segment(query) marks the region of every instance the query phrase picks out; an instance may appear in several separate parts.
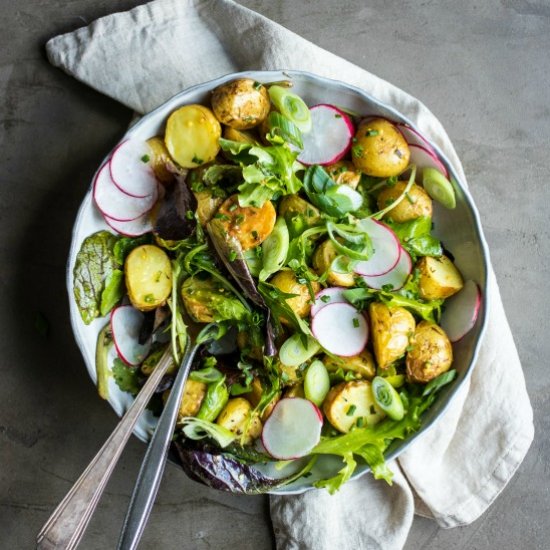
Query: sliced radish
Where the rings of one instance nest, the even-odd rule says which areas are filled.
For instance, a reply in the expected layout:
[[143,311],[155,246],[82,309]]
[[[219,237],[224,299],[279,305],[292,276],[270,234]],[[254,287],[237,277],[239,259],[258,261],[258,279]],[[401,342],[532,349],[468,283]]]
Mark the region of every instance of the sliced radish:
[[336,162],[344,157],[351,146],[354,130],[353,123],[348,115],[333,105],[321,104],[311,107],[312,131],[303,134],[303,149],[297,159],[305,165],[328,165]]
[[110,218],[104,215],[104,219],[109,226],[117,232],[128,237],[138,237],[153,230],[153,226],[150,213],[149,212],[134,220],[126,221],[118,221]]
[[398,238],[390,228],[383,224],[370,218],[359,221],[361,229],[365,231],[371,239],[374,251],[372,255],[368,260],[362,261],[357,263],[354,270],[357,274],[368,276],[377,276],[382,275],[394,268],[399,260],[401,246]]
[[467,280],[464,284],[463,288],[456,294],[447,300],[445,302],[440,324],[451,342],[456,342],[460,339],[473,328],[476,322],[481,304],[481,292],[477,284],[471,280]]
[[330,304],[337,303],[348,303],[343,294],[346,288],[342,287],[331,287],[324,289],[316,294],[314,303],[313,303],[310,314],[313,317],[323,308]]
[[435,150],[425,137],[423,137],[418,131],[411,127],[403,123],[397,123],[396,125],[405,138],[409,145],[415,145],[420,146],[427,150],[433,156],[437,157],[437,154]]
[[271,456],[280,460],[290,460],[306,456],[320,440],[321,429],[323,424],[322,414],[316,406],[307,399],[299,398],[284,398],[279,401],[266,421],[262,433],[262,444]]
[[312,331],[321,346],[333,354],[345,357],[357,355],[362,352],[368,342],[368,326],[365,317],[350,304],[346,303],[336,303],[325,306],[312,318]]
[[401,247],[399,260],[395,266],[388,272],[382,275],[376,276],[363,276],[363,280],[367,283],[368,286],[374,289],[380,290],[391,284],[392,290],[399,290],[405,283],[412,270],[412,261],[410,256],[406,250]]
[[130,305],[116,307],[112,312],[110,321],[114,344],[118,355],[122,361],[131,366],[139,365],[145,358],[149,352],[151,345],[151,338],[144,344],[139,344],[139,334],[143,321],[144,317],[141,312]]
[[431,167],[435,168],[444,174],[449,179],[449,175],[447,169],[439,159],[435,153],[431,153],[429,150],[422,146],[409,144],[410,154],[410,162],[416,165],[418,170],[427,167]]
[[131,196],[141,198],[147,197],[153,193],[157,185],[157,181],[150,163],[151,162],[152,152],[149,146],[145,141],[138,139],[128,139],[119,144],[113,152],[109,164],[111,177],[115,185],[122,191]]
[[127,221],[134,220],[142,216],[154,206],[158,196],[158,191],[156,185],[153,193],[147,197],[141,198],[133,197],[121,191],[114,183],[111,178],[108,163],[105,163],[99,170],[95,178],[93,185],[93,194],[95,202],[102,214],[116,221]]

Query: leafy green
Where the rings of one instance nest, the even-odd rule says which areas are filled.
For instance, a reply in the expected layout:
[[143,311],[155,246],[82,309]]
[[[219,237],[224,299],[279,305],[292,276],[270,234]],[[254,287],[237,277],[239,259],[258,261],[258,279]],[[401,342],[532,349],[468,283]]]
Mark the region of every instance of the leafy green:
[[124,281],[124,272],[119,269],[114,269],[108,277],[101,295],[100,311],[100,315],[103,316],[107,315],[122,298],[125,292]]
[[300,180],[295,174],[304,167],[297,161],[298,152],[291,150],[286,143],[264,147],[259,145],[247,144],[221,139],[220,143],[222,150],[230,153],[235,161],[241,164],[244,183],[238,186],[240,206],[253,206],[260,207],[268,200],[276,199],[283,195],[295,194],[303,187]]
[[423,216],[416,219],[401,223],[389,221],[387,223],[394,231],[407,251],[415,258],[421,256],[433,256],[437,257],[442,255],[442,249],[440,241],[431,235],[431,218]]
[[453,369],[441,374],[431,381],[426,385],[422,394],[423,397],[427,396],[437,391],[442,387],[446,385],[455,379],[457,375],[457,370]]
[[311,335],[311,331],[306,321],[298,316],[287,303],[287,300],[296,296],[295,294],[285,293],[273,285],[266,282],[261,282],[257,285],[259,291],[275,318],[283,318],[288,321],[293,330],[307,335]]
[[330,216],[338,218],[342,218],[348,213],[357,209],[354,203],[348,199],[349,190],[345,195],[340,193],[341,186],[336,183],[321,166],[313,165],[306,170],[304,177],[304,189],[310,200],[317,207]]
[[101,299],[106,283],[113,271],[119,268],[119,263],[114,254],[114,246],[119,238],[107,231],[99,231],[87,237],[83,242],[77,255],[73,272],[73,292],[81,317],[85,324],[90,324],[93,320],[101,315]]
[[115,358],[112,370],[112,374],[115,381],[121,391],[129,393],[133,395],[137,395],[141,388],[142,376],[139,369],[130,367],[118,358]]

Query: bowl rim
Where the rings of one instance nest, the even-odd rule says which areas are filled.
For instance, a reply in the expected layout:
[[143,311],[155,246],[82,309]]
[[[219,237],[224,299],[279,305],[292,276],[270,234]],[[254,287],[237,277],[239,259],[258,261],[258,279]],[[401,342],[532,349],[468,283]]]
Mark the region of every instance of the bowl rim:
[[[446,401],[434,417],[422,424],[420,429],[407,437],[398,447],[385,454],[386,461],[390,462],[406,451],[412,443],[428,432],[446,413],[459,392],[470,378],[475,367],[486,330],[491,291],[489,283],[490,259],[488,246],[483,231],[479,214],[469,189],[439,146],[427,136],[406,116],[393,106],[379,99],[357,86],[306,71],[305,70],[250,70],[224,74],[214,79],[191,86],[175,94],[150,112],[142,116],[130,126],[117,143],[129,138],[144,124],[156,116],[170,104],[174,104],[174,108],[187,95],[200,91],[207,92],[228,81],[238,78],[252,78],[266,83],[279,81],[283,79],[298,79],[320,81],[322,84],[355,92],[363,99],[390,113],[399,120],[421,134],[435,150],[449,172],[451,178],[461,191],[473,220],[474,232],[481,249],[483,281],[476,281],[481,287],[481,301],[478,336],[475,342],[471,360],[462,379],[450,387]],[[95,384],[95,360],[87,356],[77,323],[78,316],[74,315],[75,305],[73,293],[71,264],[82,242],[77,242],[76,235],[83,215],[92,205],[92,187],[97,173],[110,156],[112,148],[102,160],[92,178],[87,192],[82,201],[77,213],[71,234],[71,243],[66,268],[66,282],[69,301],[71,328],[76,342],[83,357],[90,378]],[[316,488],[312,486],[302,486],[295,489],[291,486],[269,491],[268,494],[287,495],[299,494]],[[108,399],[110,406],[120,418],[125,412],[120,404]],[[356,479],[371,471],[367,466],[359,471],[355,471],[350,480]],[[149,441],[134,431],[135,435],[144,443]]]

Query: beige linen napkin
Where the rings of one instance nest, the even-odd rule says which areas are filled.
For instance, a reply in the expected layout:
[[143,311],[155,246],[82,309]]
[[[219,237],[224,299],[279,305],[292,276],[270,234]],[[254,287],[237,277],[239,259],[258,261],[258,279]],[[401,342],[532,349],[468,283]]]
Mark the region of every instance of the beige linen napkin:
[[[487,331],[473,375],[440,421],[390,466],[396,473],[392,488],[368,475],[346,485],[333,497],[322,491],[313,491],[294,497],[271,497],[271,514],[279,549],[396,549],[404,545],[414,512],[433,517],[443,528],[464,525],[479,517],[509,481],[528,450],[533,437],[532,413],[520,364],[492,270],[489,279],[491,297]],[[231,72],[250,69],[294,69],[308,71],[354,84],[401,111],[441,148],[465,182],[464,172],[451,143],[440,123],[422,103],[399,89],[362,69],[312,44],[277,24],[229,0],[158,0],[129,11],[102,18],[86,27],[48,41],[47,50],[50,61],[78,79],[141,113],[148,112],[176,93],[190,86]]]

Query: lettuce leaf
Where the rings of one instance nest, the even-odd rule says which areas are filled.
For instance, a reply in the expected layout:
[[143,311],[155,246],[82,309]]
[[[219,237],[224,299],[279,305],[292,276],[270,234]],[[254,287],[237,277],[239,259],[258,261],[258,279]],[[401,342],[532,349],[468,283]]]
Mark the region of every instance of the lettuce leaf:
[[431,231],[432,221],[430,217],[423,216],[416,219],[401,223],[398,223],[390,221],[386,222],[393,230],[400,240],[404,248],[412,255],[414,259],[420,256],[431,256],[438,257],[443,254],[442,247],[440,241],[431,235]]

